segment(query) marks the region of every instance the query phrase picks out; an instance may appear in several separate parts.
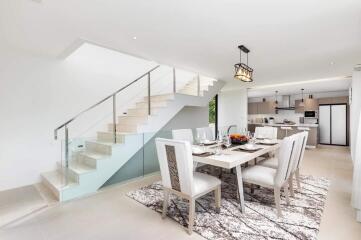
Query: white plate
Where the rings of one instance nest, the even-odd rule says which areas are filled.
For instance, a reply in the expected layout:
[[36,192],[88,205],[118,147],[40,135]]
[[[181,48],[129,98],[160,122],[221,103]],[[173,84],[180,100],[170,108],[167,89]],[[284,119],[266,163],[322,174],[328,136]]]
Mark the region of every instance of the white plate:
[[265,139],[262,141],[260,141],[260,143],[265,144],[275,144],[278,142],[276,140],[270,139]]
[[203,150],[203,149],[195,147],[192,148],[192,153],[197,154],[202,154],[206,152]]
[[250,144],[246,144],[240,147],[241,149],[250,150],[254,150],[259,149],[259,146],[254,145]]
[[216,143],[216,141],[206,140],[203,142],[205,145],[211,145]]

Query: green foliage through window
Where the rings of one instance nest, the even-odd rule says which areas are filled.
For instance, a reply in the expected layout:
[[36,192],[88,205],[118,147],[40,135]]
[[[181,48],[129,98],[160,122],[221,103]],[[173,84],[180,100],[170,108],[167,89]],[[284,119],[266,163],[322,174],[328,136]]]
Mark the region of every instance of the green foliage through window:
[[216,98],[214,97],[209,103],[209,123],[215,123],[216,113]]

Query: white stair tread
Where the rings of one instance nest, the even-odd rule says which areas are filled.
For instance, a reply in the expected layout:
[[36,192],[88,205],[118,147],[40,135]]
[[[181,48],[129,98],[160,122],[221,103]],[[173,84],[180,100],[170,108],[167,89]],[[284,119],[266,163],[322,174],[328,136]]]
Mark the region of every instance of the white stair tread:
[[[114,132],[108,131],[99,131],[96,133],[105,134],[112,134],[113,136]],[[116,132],[117,137],[123,137],[123,134],[119,132]]]
[[[168,106],[157,106],[155,107],[151,106],[151,110],[152,110],[156,109],[154,110],[166,108]],[[137,106],[138,107],[128,109],[128,111],[131,109],[143,109],[141,110],[145,109],[148,109],[148,106],[141,107]]]
[[[122,143],[116,143],[104,141],[94,140],[89,140],[85,142],[99,144],[109,146],[119,146],[124,144]],[[116,132],[119,133],[121,132]]]
[[69,178],[68,177],[68,181],[65,181],[65,176],[58,171],[52,171],[50,172],[42,173],[42,176],[55,188],[59,191],[74,186],[79,185],[73,179]]
[[84,155],[85,155],[91,158],[98,160],[107,158],[111,156],[111,155],[104,154],[96,152],[88,151],[85,152],[81,154]]
[[87,165],[77,162],[72,162],[69,167],[72,171],[80,175],[81,174],[83,174],[91,172],[96,170],[96,169]]

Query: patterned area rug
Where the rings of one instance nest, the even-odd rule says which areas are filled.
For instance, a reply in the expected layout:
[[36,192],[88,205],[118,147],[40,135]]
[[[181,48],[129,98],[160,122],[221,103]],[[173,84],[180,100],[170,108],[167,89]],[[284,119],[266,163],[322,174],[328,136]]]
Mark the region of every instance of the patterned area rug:
[[[210,240],[233,239],[283,239],[287,240],[298,239],[317,239],[322,214],[329,186],[329,180],[322,178],[317,178],[310,176],[301,176],[302,182],[302,191],[296,190],[294,199],[291,196],[290,205],[287,205],[284,196],[282,196],[281,205],[283,212],[283,218],[277,218],[274,203],[273,190],[267,189],[262,187],[257,189],[251,194],[247,185],[245,187],[246,212],[241,214],[237,197],[237,188],[235,175],[222,173],[222,200],[221,213],[216,213],[214,203],[214,195],[211,193],[204,196],[196,201],[196,214],[194,230],[202,236]],[[162,186],[160,181],[149,186],[127,193],[129,197],[160,213],[162,212],[163,198]],[[167,215],[185,227],[187,226],[188,218],[188,205],[186,201],[172,195],[170,198],[170,202]],[[208,167],[204,167],[199,171],[210,173]],[[294,184],[296,188],[296,182]]]

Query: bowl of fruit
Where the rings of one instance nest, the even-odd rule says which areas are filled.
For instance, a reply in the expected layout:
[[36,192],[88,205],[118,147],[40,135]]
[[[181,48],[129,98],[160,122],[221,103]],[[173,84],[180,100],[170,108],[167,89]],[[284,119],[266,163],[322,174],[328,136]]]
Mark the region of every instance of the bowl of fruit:
[[248,143],[249,138],[245,135],[239,134],[230,134],[230,137],[232,144],[237,144],[242,145]]

